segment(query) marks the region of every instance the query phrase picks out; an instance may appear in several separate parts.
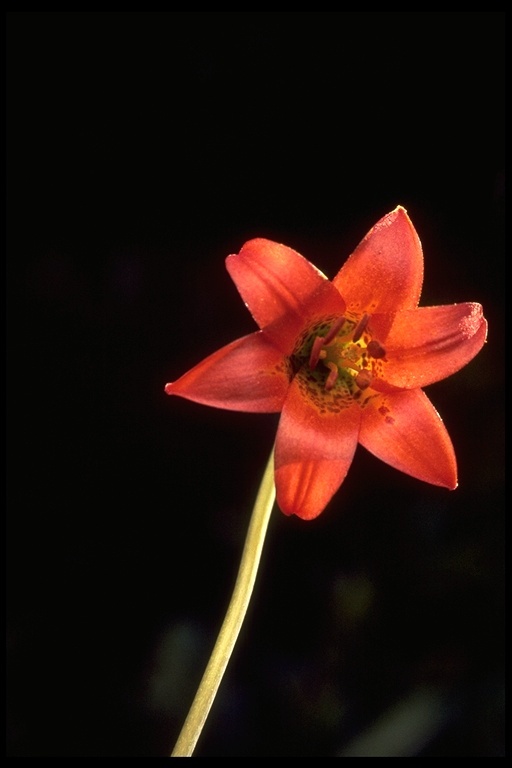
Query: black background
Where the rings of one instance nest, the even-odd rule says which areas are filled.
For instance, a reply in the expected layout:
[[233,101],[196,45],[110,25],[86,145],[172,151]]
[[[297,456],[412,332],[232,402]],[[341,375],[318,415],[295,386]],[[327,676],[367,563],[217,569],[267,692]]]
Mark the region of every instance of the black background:
[[424,304],[480,301],[490,324],[488,345],[463,371],[427,390],[452,436],[459,462],[459,488],[451,493],[405,477],[360,449],[339,493],[318,520],[307,523],[274,511],[250,613],[195,754],[206,756],[333,756],[414,691],[434,690],[444,701],[443,723],[412,751],[423,756],[503,756],[503,571],[504,13],[349,12],[7,13],[7,84],[8,472],[8,756],[166,756],[178,734],[222,618],[236,573],[250,510],[275,432],[278,416],[226,413],[165,396],[163,386],[221,345],[256,328],[224,269],[224,257],[255,235],[281,241],[300,251],[331,278],[373,223],[398,204],[405,205],[422,239],[425,256]]

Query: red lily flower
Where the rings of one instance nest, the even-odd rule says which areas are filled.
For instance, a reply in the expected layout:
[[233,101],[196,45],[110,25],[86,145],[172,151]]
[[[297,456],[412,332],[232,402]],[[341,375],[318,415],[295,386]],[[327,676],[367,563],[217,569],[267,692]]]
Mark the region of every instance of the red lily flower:
[[421,388],[449,376],[467,364],[483,348],[488,327],[480,304],[468,303],[431,307],[418,307],[423,278],[423,255],[419,238],[404,208],[399,206],[372,228],[331,282],[300,254],[285,246],[263,239],[253,239],[225,261],[228,271],[261,330],[234,341],[211,355],[177,380],[166,385],[165,391],[204,404],[225,409],[256,412],[281,412],[275,447],[275,479],[278,504],[283,512],[311,520],[320,514],[346,477],[358,442],[384,462],[421,480],[453,490],[458,484],[454,448],[441,418]]

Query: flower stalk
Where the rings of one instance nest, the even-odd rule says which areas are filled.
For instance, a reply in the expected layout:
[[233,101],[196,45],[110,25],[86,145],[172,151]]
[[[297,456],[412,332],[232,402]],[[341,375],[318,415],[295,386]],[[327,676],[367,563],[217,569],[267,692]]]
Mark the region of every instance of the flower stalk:
[[275,498],[274,471],[274,455],[272,451],[264,472],[251,517],[237,577],[229,606],[215,645],[189,712],[170,757],[188,757],[192,755],[218,690],[244,620],[252,593],[258,569],[266,533]]

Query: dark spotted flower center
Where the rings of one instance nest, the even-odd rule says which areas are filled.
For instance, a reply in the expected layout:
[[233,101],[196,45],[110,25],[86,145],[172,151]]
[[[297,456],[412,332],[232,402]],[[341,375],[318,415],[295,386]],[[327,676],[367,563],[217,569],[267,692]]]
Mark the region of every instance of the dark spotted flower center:
[[374,378],[379,375],[385,362],[385,349],[379,341],[372,337],[370,325],[371,317],[366,313],[359,317],[350,317],[328,318],[316,324],[305,333],[298,342],[291,361],[299,368],[304,370],[310,383],[322,386],[327,393],[341,388],[346,396],[350,394],[357,400],[363,391],[370,387]]

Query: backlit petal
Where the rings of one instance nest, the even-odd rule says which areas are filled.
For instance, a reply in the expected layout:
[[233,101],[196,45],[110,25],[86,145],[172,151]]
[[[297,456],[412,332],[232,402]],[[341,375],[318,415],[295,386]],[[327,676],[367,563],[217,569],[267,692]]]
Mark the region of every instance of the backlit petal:
[[371,320],[372,334],[385,346],[387,365],[383,366],[382,376],[387,383],[400,388],[415,388],[422,387],[445,378],[462,368],[479,352],[486,340],[487,328],[481,305],[474,303],[466,303],[445,306],[425,307],[403,311],[395,314],[388,332],[389,316],[374,315]]
[[457,471],[454,450],[448,433],[439,415],[423,391],[419,389],[380,395],[370,400],[363,412],[359,442],[378,458],[403,472],[428,483],[453,489],[457,486]]
[[308,306],[311,302],[318,305],[320,297],[325,309],[324,314],[331,314],[337,311],[343,312],[345,306],[335,288],[317,268],[298,253],[289,247],[264,239],[253,239],[245,244],[238,254],[229,256],[226,260],[226,266],[242,297],[260,328],[265,328],[271,338],[286,355],[292,351],[297,336],[305,326],[309,317]]
[[370,231],[349,258],[334,279],[333,283],[346,301],[348,310],[357,313],[390,312],[417,307],[419,301],[423,278],[423,257],[421,244],[417,234],[404,208],[399,205],[395,210],[383,217]]
[[288,366],[283,356],[269,340],[263,332],[259,331],[239,339],[218,350],[186,373],[178,380],[165,386],[166,394],[174,394],[205,405],[231,410],[253,412],[277,412],[281,410],[289,384]]
[[[343,481],[351,464],[357,444],[361,417],[361,409],[353,404],[337,412],[326,411],[321,413],[319,407],[310,400],[301,388],[300,371],[290,386],[281,417],[277,433],[275,453],[275,477],[278,506],[287,515],[295,514],[307,520],[317,517],[323,510]],[[326,404],[329,399],[326,392]]]

